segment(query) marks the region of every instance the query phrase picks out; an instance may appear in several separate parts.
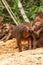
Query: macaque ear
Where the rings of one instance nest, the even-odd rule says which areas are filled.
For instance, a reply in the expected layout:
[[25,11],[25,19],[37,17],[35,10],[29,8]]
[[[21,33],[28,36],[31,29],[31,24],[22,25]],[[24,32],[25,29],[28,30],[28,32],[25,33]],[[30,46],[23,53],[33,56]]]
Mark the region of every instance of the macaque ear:
[[0,25],[2,23],[3,19],[4,18],[0,17]]

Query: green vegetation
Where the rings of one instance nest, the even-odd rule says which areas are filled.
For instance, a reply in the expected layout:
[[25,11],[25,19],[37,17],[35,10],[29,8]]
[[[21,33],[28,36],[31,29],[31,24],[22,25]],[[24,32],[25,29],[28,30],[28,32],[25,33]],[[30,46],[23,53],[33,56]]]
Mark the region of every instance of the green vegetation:
[[[35,16],[35,15],[37,12],[41,12],[42,11],[43,13],[43,0],[21,0],[21,2],[23,6],[27,16],[30,20],[31,22]],[[16,17],[16,20],[22,22],[20,21],[24,21],[23,20],[18,8],[18,0],[7,0],[7,1],[9,4],[14,13]],[[13,22],[7,11],[3,5],[1,0],[0,1],[0,16],[2,16],[4,20],[4,22],[12,22],[13,24]]]

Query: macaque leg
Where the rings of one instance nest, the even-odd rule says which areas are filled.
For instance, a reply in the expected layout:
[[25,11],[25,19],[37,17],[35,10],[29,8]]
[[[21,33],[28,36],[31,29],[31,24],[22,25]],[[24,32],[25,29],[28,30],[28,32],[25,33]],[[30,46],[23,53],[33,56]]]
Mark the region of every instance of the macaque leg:
[[32,48],[35,49],[37,45],[37,41],[35,37],[35,34],[32,34],[33,39],[32,42]]
[[31,49],[32,47],[32,42],[30,38],[28,40],[28,48]]
[[38,48],[42,47],[41,46],[40,42],[38,42],[39,44],[38,43]]
[[33,49],[36,49],[37,48],[37,44],[35,40],[34,39],[33,45]]
[[37,48],[37,41],[34,37],[33,42],[33,49]]
[[7,34],[6,41],[9,40],[10,36],[11,38],[11,33],[10,32]]
[[22,50],[21,39],[22,38],[17,38],[17,44],[19,48],[19,52],[23,51]]
[[7,35],[6,35],[0,40],[5,41],[7,40],[5,40],[7,36]]

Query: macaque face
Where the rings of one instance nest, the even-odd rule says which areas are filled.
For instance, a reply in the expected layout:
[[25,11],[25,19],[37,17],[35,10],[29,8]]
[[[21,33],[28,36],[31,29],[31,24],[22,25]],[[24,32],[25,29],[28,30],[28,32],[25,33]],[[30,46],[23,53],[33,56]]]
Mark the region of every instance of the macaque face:
[[35,32],[36,31],[39,30],[42,26],[41,22],[35,22],[32,28]]
[[34,31],[35,30],[39,30],[43,25],[43,17],[41,12],[40,14],[35,17],[33,21],[33,25],[32,23],[33,26]]
[[38,15],[37,18],[36,16],[33,22],[33,23],[37,22],[41,22],[43,25],[43,16],[41,19]]
[[40,17],[38,15],[36,18],[35,16],[34,22],[41,21]]
[[7,33],[9,30],[10,26],[7,24],[6,23],[4,29]]

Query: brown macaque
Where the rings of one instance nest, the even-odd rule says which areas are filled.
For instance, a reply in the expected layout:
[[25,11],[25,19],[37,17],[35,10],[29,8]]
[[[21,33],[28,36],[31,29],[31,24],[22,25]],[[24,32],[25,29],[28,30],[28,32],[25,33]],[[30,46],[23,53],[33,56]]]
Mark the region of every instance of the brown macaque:
[[36,36],[40,36],[39,35],[42,29],[43,28],[41,23],[39,22],[35,22],[34,25],[33,24],[31,30],[33,31]]
[[32,42],[31,30],[31,26],[28,22],[24,22],[20,24],[18,24],[20,25],[16,27],[15,25],[9,23],[8,25],[8,23],[4,24],[3,31],[4,35],[1,40],[5,41],[9,40],[13,38],[16,38],[17,40],[17,44],[19,48],[19,51],[22,51],[21,41],[24,40],[28,40],[28,48],[26,49],[31,49],[32,44],[31,46]]
[[4,29],[6,33],[4,37],[1,39],[6,41],[13,38],[15,38],[17,39],[17,44],[19,48],[19,51],[22,51],[21,41],[24,40],[28,40],[28,48],[31,49],[31,45],[32,39],[30,31],[31,26],[28,22],[24,22],[22,23],[18,26],[17,27],[14,25],[10,24],[6,24],[6,27],[5,25]]
[[[34,25],[31,30],[32,30],[32,31],[33,43],[32,42],[33,46],[33,50],[34,49],[38,47],[40,47],[39,44],[40,43],[39,40],[39,38],[41,42],[41,36],[43,35],[40,35],[43,30],[43,29],[42,25],[40,28],[40,25],[38,29],[37,25],[35,29],[35,25]],[[36,30],[36,28],[37,28],[37,29]]]
[[17,38],[18,46],[20,46],[19,50],[22,51],[21,41],[24,39],[24,40],[27,39],[28,41],[28,49],[32,49],[31,48],[32,39],[30,31],[31,25],[27,22],[23,22],[25,23],[22,23],[18,26],[17,31],[18,35],[17,33]]
[[33,25],[35,22],[39,22],[42,23],[43,26],[43,12],[38,12],[35,17],[33,21]]
[[1,40],[6,41],[10,39],[10,38],[14,38],[11,36],[14,34],[12,34],[15,30],[16,26],[13,25],[9,23],[5,23],[7,24],[4,24],[3,30],[3,34],[4,32],[5,34]]
[[33,35],[32,33],[33,37],[33,48],[35,48],[43,46],[43,12],[38,12],[40,13],[37,13],[33,21],[32,28],[32,29]]

